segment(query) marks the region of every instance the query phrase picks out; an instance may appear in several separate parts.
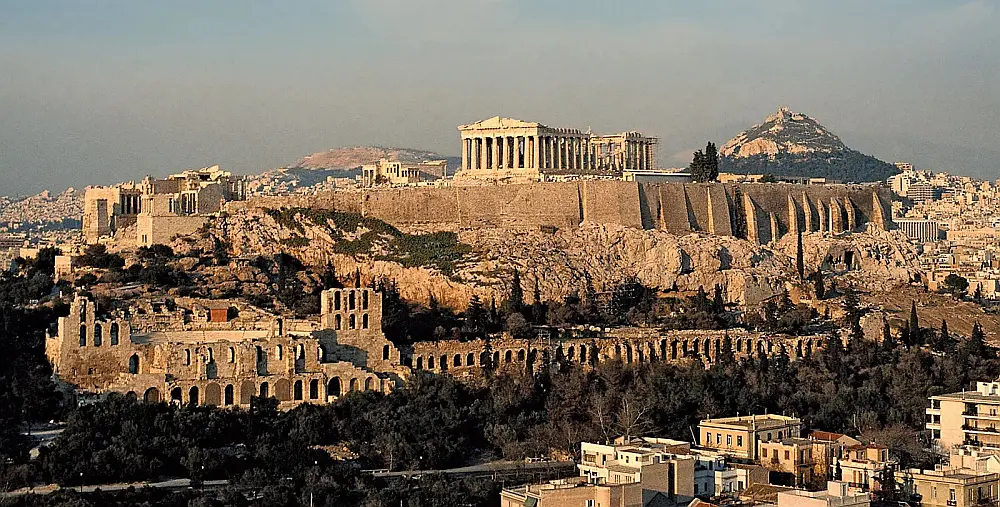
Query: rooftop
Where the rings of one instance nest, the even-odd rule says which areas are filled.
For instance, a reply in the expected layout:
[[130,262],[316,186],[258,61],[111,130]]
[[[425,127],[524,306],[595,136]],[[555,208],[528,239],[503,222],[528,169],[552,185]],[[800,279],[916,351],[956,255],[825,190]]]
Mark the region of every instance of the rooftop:
[[799,418],[773,414],[758,414],[754,415],[701,420],[700,425],[729,426],[737,426],[752,429],[765,429],[769,427],[778,427],[793,424],[801,424]]

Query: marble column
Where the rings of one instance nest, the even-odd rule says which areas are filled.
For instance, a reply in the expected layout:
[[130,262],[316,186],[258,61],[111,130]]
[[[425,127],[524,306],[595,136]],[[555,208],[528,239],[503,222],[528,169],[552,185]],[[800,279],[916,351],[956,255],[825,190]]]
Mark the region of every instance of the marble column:
[[468,148],[469,144],[468,139],[462,138],[462,159],[461,166],[462,170],[468,170],[467,162],[468,164]]
[[484,170],[488,169],[488,163],[489,149],[488,142],[486,137],[479,137],[479,143],[480,151],[479,162],[480,166],[479,169]]
[[517,148],[517,137],[513,136],[508,136],[508,143],[507,147],[509,151],[509,155],[507,158],[510,168],[515,169],[519,168],[519,152]]

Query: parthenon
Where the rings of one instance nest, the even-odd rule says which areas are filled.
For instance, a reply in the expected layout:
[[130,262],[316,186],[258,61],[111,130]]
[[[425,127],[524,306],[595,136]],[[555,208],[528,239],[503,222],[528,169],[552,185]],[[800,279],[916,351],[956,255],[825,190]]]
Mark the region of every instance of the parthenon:
[[531,181],[543,179],[544,175],[595,175],[620,176],[624,170],[655,170],[654,148],[658,140],[634,131],[611,135],[598,135],[576,129],[549,127],[536,122],[528,122],[498,116],[471,124],[459,126],[462,142],[462,166],[455,179],[477,179],[515,181]]

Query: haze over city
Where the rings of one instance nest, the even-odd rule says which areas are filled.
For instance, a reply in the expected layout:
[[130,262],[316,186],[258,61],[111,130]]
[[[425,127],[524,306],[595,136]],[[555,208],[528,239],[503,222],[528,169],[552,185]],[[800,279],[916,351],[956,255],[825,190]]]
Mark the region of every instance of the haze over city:
[[994,179],[1000,162],[995,133],[1000,129],[1000,14],[994,1],[719,1],[685,2],[640,1],[394,0],[277,3],[267,2],[66,2],[46,1],[7,2],[0,20],[0,188],[9,195],[110,183],[217,163],[240,174],[291,163],[314,151],[353,145],[402,146],[459,155],[456,126],[499,114],[554,125],[613,132],[633,128],[662,138],[657,160],[661,167],[686,167],[692,151],[711,139],[720,144],[784,104],[819,119],[853,148],[887,161],[908,160],[918,167]]

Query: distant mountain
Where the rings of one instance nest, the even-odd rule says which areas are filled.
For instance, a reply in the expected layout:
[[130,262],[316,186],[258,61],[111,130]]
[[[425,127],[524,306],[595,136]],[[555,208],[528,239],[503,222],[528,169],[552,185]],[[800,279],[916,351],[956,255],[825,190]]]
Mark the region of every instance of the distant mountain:
[[849,182],[881,181],[899,172],[895,166],[849,148],[835,135],[809,116],[782,107],[762,123],[744,131],[728,142],[720,150],[720,171],[744,174],[770,174],[782,176],[798,176],[821,177]]
[[373,163],[383,158],[406,163],[417,163],[430,160],[448,160],[450,173],[461,160],[456,157],[447,157],[428,151],[403,148],[368,146],[361,147],[348,147],[319,152],[306,156],[288,167],[291,168],[344,170],[355,169],[363,165]]

